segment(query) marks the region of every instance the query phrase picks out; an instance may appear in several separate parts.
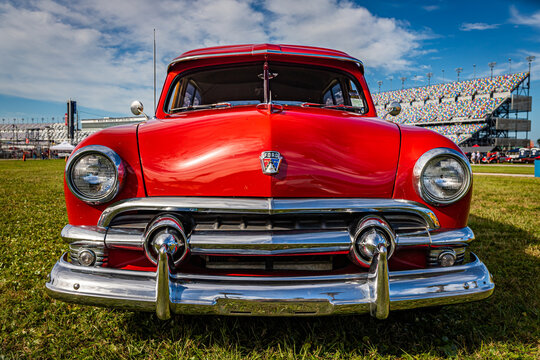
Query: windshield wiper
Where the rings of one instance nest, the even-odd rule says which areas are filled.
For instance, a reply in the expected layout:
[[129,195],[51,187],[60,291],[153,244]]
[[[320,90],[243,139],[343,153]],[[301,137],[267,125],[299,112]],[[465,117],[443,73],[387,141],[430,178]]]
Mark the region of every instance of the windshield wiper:
[[325,105],[323,106],[324,108],[335,109],[350,111],[355,111],[362,110],[363,112],[364,108],[362,107],[353,106],[349,105],[340,104],[338,105]]
[[183,107],[175,108],[171,109],[171,113],[186,111],[193,110],[210,109],[219,108],[223,108],[232,107],[231,103],[225,102],[220,102],[218,103],[210,104],[194,105]]
[[325,106],[324,104],[316,103],[305,102],[300,105],[302,107],[317,107],[321,108]]
[[307,102],[300,105],[303,107],[315,107],[331,109],[341,110],[357,112],[358,111],[362,111],[363,113],[364,108],[355,106],[340,104],[332,105],[328,105],[316,103],[311,103]]

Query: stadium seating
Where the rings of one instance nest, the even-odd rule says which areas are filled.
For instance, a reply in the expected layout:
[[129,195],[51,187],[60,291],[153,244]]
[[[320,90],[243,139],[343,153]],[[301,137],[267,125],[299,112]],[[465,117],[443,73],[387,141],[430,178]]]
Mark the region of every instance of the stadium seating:
[[445,83],[422,87],[391,91],[372,95],[376,105],[385,105],[392,101],[404,102],[419,101],[423,101],[429,99],[435,99],[448,98],[460,96],[472,96],[478,94],[491,94],[494,92],[512,92],[529,74],[523,71],[522,73],[508,74],[494,77],[493,79],[489,78],[483,78],[458,82]]
[[[391,118],[393,122],[422,126],[434,130],[446,136],[459,143],[469,138],[473,134],[486,126],[485,118],[507,100],[507,96],[519,86],[527,77],[529,73],[508,74],[494,77],[441,84],[386,92],[372,95],[377,109],[378,116],[383,117],[387,114],[386,105],[394,101],[400,102],[402,106],[402,112],[395,117]],[[467,125],[461,125],[464,121]]]

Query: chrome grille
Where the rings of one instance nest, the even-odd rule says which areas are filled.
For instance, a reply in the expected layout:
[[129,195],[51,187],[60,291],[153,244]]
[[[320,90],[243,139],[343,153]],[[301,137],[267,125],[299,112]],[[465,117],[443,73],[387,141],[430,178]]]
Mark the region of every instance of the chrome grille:
[[[278,269],[270,264],[279,258],[290,257],[286,260],[279,259],[277,267],[311,269],[329,268],[328,260],[320,260],[322,256],[344,257],[346,261],[343,266],[352,264],[348,259],[353,243],[352,233],[361,219],[374,216],[384,218],[398,237],[397,245],[430,244],[430,231],[438,229],[439,224],[434,213],[424,205],[409,201],[390,199],[320,198],[304,199],[242,198],[157,197],[129,199],[113,205],[104,210],[98,223],[98,228],[108,230],[104,240],[107,247],[113,249],[143,249],[145,228],[158,216],[167,214],[179,219],[185,232],[192,259],[198,258],[202,267],[217,269],[236,265],[240,269],[246,266],[250,269]],[[295,266],[291,256],[297,257]],[[319,256],[315,260],[309,256]]]
[[253,257],[231,256],[204,256],[206,269],[219,270],[250,270],[273,271],[330,271],[334,269],[334,256],[308,256],[294,257],[290,256],[280,257],[271,257],[257,256]]
[[[189,213],[183,212],[174,214],[183,220],[188,232],[211,231],[280,231],[303,230],[347,230],[356,224],[360,217],[376,214],[362,214],[359,218],[358,214],[339,213],[335,214],[310,214],[298,216],[285,215],[281,216],[271,215],[255,215],[211,214]],[[420,216],[406,213],[389,213],[382,215],[398,235],[411,234],[422,232],[427,232],[427,224]],[[137,228],[144,229],[151,220],[160,213],[154,212],[133,212],[120,214],[113,219],[110,226],[114,228]]]

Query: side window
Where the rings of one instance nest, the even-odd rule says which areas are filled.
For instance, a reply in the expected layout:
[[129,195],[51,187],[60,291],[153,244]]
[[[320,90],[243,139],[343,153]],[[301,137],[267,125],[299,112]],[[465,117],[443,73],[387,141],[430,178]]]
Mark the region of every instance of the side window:
[[181,81],[177,81],[175,85],[174,84],[174,89],[168,103],[167,108],[167,112],[171,112],[171,109],[177,108],[178,107],[180,92],[181,85]]
[[182,103],[182,107],[195,106],[200,104],[201,103],[201,99],[199,91],[198,91],[192,83],[188,83],[184,96]]
[[338,82],[331,89],[334,100],[334,104],[337,105],[343,105],[344,103],[344,101],[343,92],[339,82]]
[[340,105],[344,104],[344,98],[342,89],[340,83],[336,81],[334,85],[331,86],[329,90],[326,91],[323,95],[323,104],[326,105]]
[[354,82],[350,80],[349,81],[349,96],[351,101],[351,105],[356,107],[360,107],[362,108],[364,107],[364,103],[356,86]]
[[331,90],[329,90],[325,92],[323,96],[323,102],[321,102],[325,105],[333,105],[334,103],[333,98],[331,92]]
[[195,84],[190,81],[186,83],[186,78],[181,80],[177,81],[175,85],[167,106],[167,112],[170,112],[175,109],[183,107],[195,106],[201,104],[201,97],[200,93]]

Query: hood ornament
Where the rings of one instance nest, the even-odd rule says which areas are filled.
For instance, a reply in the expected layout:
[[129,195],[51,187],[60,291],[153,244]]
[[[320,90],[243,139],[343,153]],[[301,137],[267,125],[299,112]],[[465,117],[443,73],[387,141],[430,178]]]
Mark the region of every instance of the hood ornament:
[[261,153],[260,160],[263,174],[271,175],[279,173],[279,167],[283,158],[279,152],[275,151],[265,151]]

